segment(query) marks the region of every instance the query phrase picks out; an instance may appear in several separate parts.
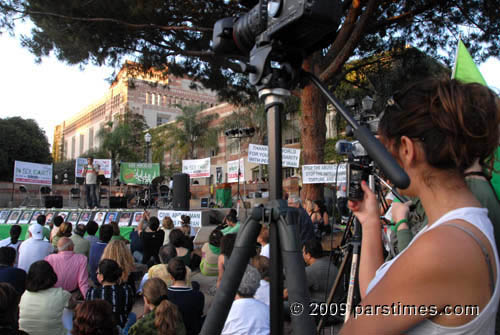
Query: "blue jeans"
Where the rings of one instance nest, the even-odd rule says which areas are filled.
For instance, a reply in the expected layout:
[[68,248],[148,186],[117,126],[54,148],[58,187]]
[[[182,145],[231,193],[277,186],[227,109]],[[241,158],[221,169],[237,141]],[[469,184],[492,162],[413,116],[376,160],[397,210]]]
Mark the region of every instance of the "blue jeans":
[[89,208],[93,208],[98,206],[98,203],[96,193],[96,184],[86,184],[85,186],[86,190],[86,194],[87,202]]
[[120,334],[123,335],[127,335],[130,328],[132,326],[136,323],[137,319],[136,314],[132,312],[130,313],[129,313],[127,322],[123,328],[121,329],[120,330]]

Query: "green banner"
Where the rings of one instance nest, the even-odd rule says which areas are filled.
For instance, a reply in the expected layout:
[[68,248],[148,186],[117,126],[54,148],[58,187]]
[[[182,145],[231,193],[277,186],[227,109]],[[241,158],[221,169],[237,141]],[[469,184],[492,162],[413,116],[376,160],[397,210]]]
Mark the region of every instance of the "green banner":
[[160,167],[159,163],[121,163],[120,168],[120,182],[127,184],[150,184],[154,178],[160,176]]

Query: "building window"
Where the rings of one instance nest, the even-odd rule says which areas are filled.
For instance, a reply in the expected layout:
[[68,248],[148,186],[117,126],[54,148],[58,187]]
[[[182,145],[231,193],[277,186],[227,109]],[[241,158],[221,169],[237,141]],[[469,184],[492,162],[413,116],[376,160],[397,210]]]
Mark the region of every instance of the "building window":
[[72,137],[71,152],[71,159],[74,159],[75,158],[76,142],[75,137]]
[[64,143],[64,147],[62,149],[62,155],[65,161],[66,160],[68,159],[68,141],[65,141]]
[[82,134],[80,134],[79,152],[79,156],[83,154],[84,150],[84,135]]
[[88,148],[89,150],[93,149],[93,144],[94,134],[93,127],[91,127],[90,129],[89,127],[89,131]]
[[151,102],[151,100],[150,93],[146,93],[146,104],[150,104]]

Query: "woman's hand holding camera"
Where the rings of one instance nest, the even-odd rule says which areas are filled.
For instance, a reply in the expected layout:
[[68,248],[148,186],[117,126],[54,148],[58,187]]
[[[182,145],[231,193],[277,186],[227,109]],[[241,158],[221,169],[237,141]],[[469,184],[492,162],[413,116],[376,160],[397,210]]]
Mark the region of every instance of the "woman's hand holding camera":
[[380,220],[379,215],[380,211],[378,202],[375,195],[368,186],[366,182],[362,180],[361,186],[364,193],[364,197],[362,201],[353,201],[349,200],[348,205],[349,207],[360,222],[364,229],[374,227],[380,230]]

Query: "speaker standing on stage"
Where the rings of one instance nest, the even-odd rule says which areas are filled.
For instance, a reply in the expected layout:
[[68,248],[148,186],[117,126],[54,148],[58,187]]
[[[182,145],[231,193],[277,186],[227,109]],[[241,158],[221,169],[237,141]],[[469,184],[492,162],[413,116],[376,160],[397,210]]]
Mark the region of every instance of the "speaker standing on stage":
[[87,202],[89,208],[97,208],[98,204],[96,193],[97,176],[99,170],[99,166],[93,163],[93,158],[89,157],[87,160],[88,164],[84,168],[83,173],[83,177],[85,177],[85,183]]

